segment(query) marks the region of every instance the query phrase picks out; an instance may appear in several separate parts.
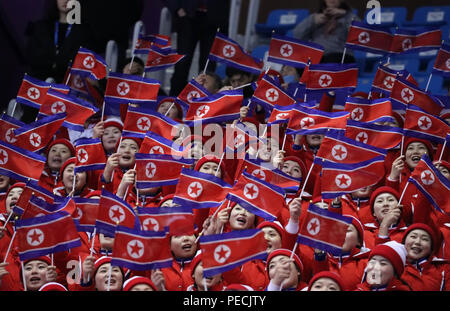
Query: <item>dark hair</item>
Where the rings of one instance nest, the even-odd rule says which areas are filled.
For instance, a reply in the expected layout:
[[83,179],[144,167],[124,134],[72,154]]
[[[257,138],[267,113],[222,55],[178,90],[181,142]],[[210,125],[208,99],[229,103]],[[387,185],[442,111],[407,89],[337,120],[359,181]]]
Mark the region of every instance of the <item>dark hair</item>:
[[226,76],[230,78],[234,75],[237,74],[239,74],[247,76],[253,76],[253,74],[249,72],[238,69],[233,67],[227,66],[226,69]]
[[[322,13],[327,7],[325,0],[321,0],[319,3],[319,6],[318,13]],[[351,10],[351,8],[346,2],[342,0],[340,5],[339,8],[342,9],[346,10],[347,12]]]
[[[138,63],[141,67],[145,67],[145,65],[143,61],[140,57],[134,57],[133,62]],[[132,58],[127,58],[125,61],[124,67],[125,66],[130,63],[131,63]]]
[[221,79],[219,75],[214,72],[208,71],[205,74],[208,76],[212,77],[214,80],[214,87],[218,90],[223,87],[222,83],[223,84]]

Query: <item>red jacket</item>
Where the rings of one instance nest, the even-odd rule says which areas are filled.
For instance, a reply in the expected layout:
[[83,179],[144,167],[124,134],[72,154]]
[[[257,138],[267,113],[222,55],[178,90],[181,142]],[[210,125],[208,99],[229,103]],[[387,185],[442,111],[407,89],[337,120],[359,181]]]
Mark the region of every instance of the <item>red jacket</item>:
[[407,263],[404,271],[401,277],[402,280],[409,284],[413,291],[438,291],[449,290],[450,274],[449,276],[450,269],[448,261],[432,258],[434,259],[427,259],[415,264]]
[[261,260],[254,260],[247,262],[242,265],[231,270],[227,271],[222,274],[223,280],[226,285],[235,284],[243,284],[247,285],[251,287],[257,291],[262,291],[266,288],[269,283],[268,275],[266,269],[266,263]]
[[[15,238],[11,247],[10,251],[6,260],[9,264],[6,266],[6,270],[10,273],[2,277],[0,284],[0,291],[23,291],[24,289],[22,282],[21,273],[21,263],[19,258],[18,249],[18,240]],[[4,237],[0,241],[0,257],[3,262],[14,231],[12,222],[8,222],[5,232]],[[6,219],[4,215],[0,215],[1,219],[0,226],[4,226],[5,221]]]
[[357,285],[361,283],[368,260],[369,251],[368,249],[362,250],[355,248],[348,255],[342,256],[332,256],[331,254],[327,253],[323,261],[315,257],[314,275],[321,271],[331,271],[336,273],[341,276],[344,287],[346,291],[356,290]]
[[397,242],[402,243],[403,234],[407,228],[401,219],[398,225],[389,229],[388,233],[388,237],[386,238],[379,237],[379,226],[378,222],[369,223],[364,225],[365,232],[364,233],[364,238],[365,246],[370,249],[373,249],[376,245],[385,243],[392,240]]
[[53,193],[54,188],[63,186],[62,182],[59,180],[58,175],[52,174],[49,168],[45,168],[42,173],[38,182],[38,185],[44,188]]

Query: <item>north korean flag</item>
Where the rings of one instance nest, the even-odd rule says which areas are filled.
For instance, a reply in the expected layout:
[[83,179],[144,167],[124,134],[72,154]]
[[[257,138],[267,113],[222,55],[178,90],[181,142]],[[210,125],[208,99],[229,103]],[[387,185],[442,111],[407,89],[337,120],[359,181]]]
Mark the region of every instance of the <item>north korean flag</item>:
[[277,218],[284,203],[285,192],[282,188],[259,179],[243,171],[237,182],[233,186],[233,187],[226,197],[229,200],[235,202],[252,213],[265,219],[272,221]]
[[192,208],[210,208],[219,206],[226,196],[232,187],[232,186],[222,180],[222,179],[212,175],[196,171],[191,169],[183,168],[181,171],[173,200],[173,204],[178,204],[182,206],[187,205],[192,206]]
[[312,134],[323,134],[331,130],[341,130],[345,129],[347,122],[347,118],[349,117],[350,113],[346,111],[331,112],[326,112],[315,109],[299,106],[292,109],[286,132],[286,134],[297,134],[301,135]]
[[244,159],[241,164],[236,176],[236,180],[244,170],[249,174],[257,178],[266,182],[280,187],[287,192],[297,191],[299,187],[302,180],[301,178],[295,178],[281,171],[280,169],[276,168],[270,163],[265,162],[259,159],[252,159],[247,153]]
[[375,75],[372,85],[372,92],[378,92],[384,94],[385,96],[389,96],[394,86],[395,81],[398,77],[402,77],[408,81],[416,85],[417,84],[411,74],[410,74],[405,70],[395,70],[388,67],[380,64]]
[[416,53],[435,49],[439,49],[441,45],[442,32],[439,26],[427,26],[426,27],[414,28],[415,29],[403,28],[397,28],[394,34],[390,49],[390,53],[395,54],[412,53]]
[[243,158],[244,154],[245,154],[248,147],[252,146],[256,151],[258,142],[262,142],[262,140],[253,129],[249,127],[245,124],[239,121],[235,125],[227,125],[226,129],[225,144],[225,148],[224,152],[226,152],[228,157],[229,156],[233,158],[236,154],[238,159]]
[[282,106],[289,106],[295,104],[296,100],[286,93],[282,89],[281,85],[274,80],[268,75],[264,75],[262,79],[258,83],[258,85],[252,97],[252,101],[262,105],[270,110],[272,110],[275,105]]
[[180,93],[177,98],[184,102],[189,104],[193,103],[193,99],[206,97],[212,95],[211,93],[194,79],[193,79],[187,83],[185,87]]
[[357,121],[370,123],[377,122],[392,122],[395,120],[392,116],[392,108],[391,101],[387,98],[382,98],[373,100],[362,98],[348,97],[346,101],[344,110],[350,112],[350,119]]
[[148,56],[147,57],[147,61],[144,69],[146,72],[151,71],[155,71],[162,70],[174,65],[184,58],[186,55],[176,54],[178,53],[170,48],[159,48],[154,45],[150,47]]
[[177,185],[181,171],[184,166],[189,167],[194,163],[194,159],[186,159],[170,156],[172,155],[150,154],[135,153],[136,163],[136,189],[142,189],[162,186],[165,185]]
[[193,99],[193,101],[190,105],[185,118],[185,124],[189,126],[195,126],[195,124],[220,123],[234,120],[239,118],[243,99],[243,90],[228,90],[203,98]]
[[170,250],[170,235],[165,231],[151,232],[153,231],[143,231],[122,226],[118,226],[116,232],[112,254],[111,265],[118,266],[139,271],[160,269],[172,266],[173,256]]
[[48,215],[21,220],[16,220],[15,225],[17,236],[19,257],[21,261],[27,260],[54,253],[65,251],[76,247],[81,246],[80,238],[72,218],[67,212],[57,212]]
[[397,78],[394,83],[394,86],[390,95],[393,110],[402,111],[404,113],[408,104],[414,104],[429,113],[435,115],[439,115],[444,108],[441,102],[435,97],[430,93],[423,90],[411,83],[402,78]]
[[107,64],[105,60],[99,55],[94,52],[89,50],[85,48],[80,47],[71,67],[71,73],[75,73],[82,77],[88,77],[94,80],[101,80],[107,76]]
[[322,197],[325,199],[333,199],[339,196],[353,192],[359,189],[371,186],[377,183],[383,178],[385,169],[384,166],[384,162],[385,156],[377,156],[370,160],[351,164],[342,164],[324,160],[321,164],[322,166],[322,174],[321,183]]
[[30,180],[28,180],[25,187],[22,192],[19,198],[14,207],[14,212],[18,215],[22,215],[24,211],[27,207],[32,197],[38,198],[50,204],[52,204],[62,198],[56,196],[51,192],[44,188],[38,185]]
[[310,204],[307,210],[307,213],[304,221],[299,233],[297,240],[298,243],[302,244],[328,252],[338,257],[342,252],[342,248],[344,244],[348,227],[352,222],[351,218],[320,208],[314,204]]
[[39,111],[39,116],[48,116],[65,112],[67,116],[64,121],[63,126],[76,131],[84,131],[84,124],[87,119],[98,111],[98,108],[83,100],[51,89],[49,89],[46,98]]
[[42,173],[46,162],[46,158],[33,152],[12,145],[0,140],[0,174],[7,176],[18,181],[26,182],[30,179],[37,183]]
[[89,138],[80,138],[75,142],[76,156],[75,172],[80,172],[94,170],[101,170],[105,168],[107,159],[100,138],[93,139]]
[[37,79],[25,74],[18,92],[16,99],[17,102],[34,108],[39,109],[43,103],[45,99],[47,92],[51,87],[56,90],[62,93],[67,94],[70,92],[70,88],[66,86],[57,84],[53,84]]
[[435,73],[441,75],[445,77],[450,77],[450,45],[448,44],[442,43],[442,45],[439,51],[432,69],[432,73]]
[[139,104],[148,103],[152,103],[156,102],[160,86],[160,82],[158,80],[146,78],[138,76],[111,72],[108,77],[104,98],[105,102],[114,103],[124,103],[122,104],[135,103]]
[[88,198],[78,197],[74,197],[73,200],[76,205],[76,210],[72,216],[75,223],[76,227],[79,232],[94,232],[99,209],[99,205],[100,199]]
[[316,154],[314,163],[321,164],[322,159],[333,162],[349,164],[353,163],[357,163],[362,161],[366,161],[378,156],[386,156],[387,152],[385,149],[377,148],[367,144],[353,140],[345,136],[341,133],[335,133],[332,132],[325,134],[319,149]]
[[385,54],[389,53],[392,41],[394,36],[390,32],[389,28],[375,25],[371,25],[357,21],[352,21],[348,34],[346,42],[346,47],[355,50],[360,50],[372,53],[379,54]]
[[149,131],[153,132],[167,139],[172,140],[176,133],[177,135],[179,123],[164,115],[153,110],[129,105],[124,123],[124,126],[122,134],[124,136],[132,136],[142,138],[144,138],[146,132]]
[[438,117],[428,113],[416,106],[411,104],[409,104],[406,110],[404,129],[404,136],[410,136],[420,138],[434,142],[438,144],[442,144],[445,142],[446,136],[450,131],[450,127],[445,121]]
[[68,197],[60,199],[56,199],[54,203],[50,203],[34,195],[32,195],[27,206],[21,215],[21,219],[26,219],[54,213],[63,211],[71,215],[75,212],[76,208],[76,204],[71,197]]
[[312,42],[304,41],[289,37],[275,34],[273,34],[270,42],[267,61],[294,67],[303,68],[310,62],[312,64],[318,64],[323,56],[324,50],[323,46]]
[[361,142],[378,148],[385,149],[391,149],[396,147],[400,144],[403,137],[403,129],[401,128],[360,122],[352,120],[348,120],[345,135],[350,138],[358,142]]
[[117,225],[125,226],[129,228],[139,228],[140,226],[139,220],[133,208],[126,202],[120,198],[104,189],[102,189],[101,195],[99,203],[99,208],[97,218],[95,224],[98,233],[102,233],[110,237],[114,237],[114,233]]
[[212,46],[208,58],[213,61],[225,64],[238,69],[255,74],[260,74],[263,68],[264,64],[262,60],[253,57],[248,53],[246,53],[243,49],[237,42],[218,32],[216,35]]
[[143,231],[159,231],[168,229],[169,233],[176,236],[187,235],[192,235],[195,233],[193,212],[192,207],[185,205],[183,206],[150,208],[142,207],[137,207],[137,213],[140,220]]
[[258,259],[265,260],[267,257],[267,242],[264,238],[264,232],[257,229],[251,229],[247,230],[240,230],[227,233],[210,235],[206,236],[201,236],[199,240],[202,257],[203,273],[204,277],[210,277],[228,271],[249,261]]
[[68,115],[65,113],[59,113],[51,116],[44,117],[36,121],[26,125],[14,130],[14,136],[17,141],[13,145],[19,146],[24,149],[34,152],[37,152],[44,149],[47,145],[53,138],[54,134],[58,131]]
[[358,77],[358,66],[355,64],[347,64],[328,63],[324,64],[314,64],[306,67],[299,82],[306,84],[306,90],[324,90],[329,91],[342,88],[349,88],[356,89]]
[[143,141],[140,146],[139,153],[150,154],[164,154],[176,156],[180,156],[183,155],[183,148],[179,145],[175,143],[171,140],[169,140],[155,133],[148,131],[145,135]]
[[446,194],[450,193],[450,182],[433,164],[427,155],[425,153],[416,167],[409,177],[408,181],[414,184],[424,195],[434,207],[437,211],[450,215],[450,202]]
[[134,54],[148,54],[152,45],[155,44],[161,47],[164,46],[169,46],[170,44],[170,37],[163,35],[157,34],[154,34],[150,35],[139,35],[138,39],[137,39],[134,51]]
[[283,106],[275,105],[267,121],[267,125],[270,126],[274,124],[288,123],[290,115],[290,113],[297,104],[298,103],[287,106]]
[[0,140],[2,140],[11,144],[14,144],[17,140],[15,137],[14,130],[23,126],[26,124],[10,116],[5,113],[4,112],[0,118]]

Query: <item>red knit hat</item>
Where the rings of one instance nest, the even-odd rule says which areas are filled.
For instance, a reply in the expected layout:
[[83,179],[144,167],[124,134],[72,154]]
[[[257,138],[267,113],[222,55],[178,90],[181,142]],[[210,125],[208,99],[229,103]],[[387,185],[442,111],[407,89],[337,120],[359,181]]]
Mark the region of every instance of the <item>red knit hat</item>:
[[438,248],[438,236],[436,231],[431,227],[426,224],[422,223],[415,223],[411,225],[410,225],[404,233],[402,239],[402,243],[405,244],[406,237],[407,237],[410,232],[416,229],[420,229],[426,231],[430,236],[432,240],[431,244],[432,248],[431,253]]
[[305,179],[306,177],[307,171],[305,163],[298,157],[294,156],[287,156],[285,157],[284,158],[284,162],[289,161],[293,161],[297,163],[300,167],[302,175],[302,179]]
[[276,230],[280,235],[282,242],[284,238],[286,233],[285,229],[282,226],[278,221],[262,221],[259,225],[258,223],[257,229],[261,229],[265,227],[270,227]]
[[304,268],[302,262],[298,256],[294,253],[294,255],[291,250],[281,248],[275,250],[270,253],[267,259],[266,264],[266,269],[268,274],[269,270],[269,266],[270,262],[275,256],[282,255],[286,256],[290,258],[291,256],[295,263],[300,273],[302,274]]
[[26,185],[25,183],[21,182],[17,182],[13,184],[8,188],[5,198],[6,197],[7,197],[10,191],[14,188],[20,188],[25,189]]
[[64,170],[66,169],[68,165],[72,164],[76,164],[76,159],[75,157],[71,157],[67,159],[63,164],[60,169],[60,178],[62,178]]
[[373,205],[375,201],[376,197],[382,193],[389,193],[395,196],[397,200],[399,200],[400,196],[399,192],[393,188],[388,186],[382,186],[373,191],[370,198],[369,202],[369,206],[371,207],[373,213]]
[[159,206],[161,206],[165,201],[173,199],[175,195],[174,193],[170,194],[169,194],[163,197],[159,203],[158,207]]
[[440,162],[438,161],[434,161],[433,164],[440,164],[438,165],[443,166],[449,170],[450,172],[450,163],[446,161],[442,160]]
[[428,153],[427,154],[430,159],[433,160],[434,154],[434,149],[430,141],[423,139],[422,139],[415,137],[411,137],[405,136],[405,138],[403,146],[403,154],[405,154],[407,149],[408,145],[414,142],[419,142],[423,143],[426,147],[428,151]]
[[361,246],[363,246],[364,238],[364,228],[361,222],[355,217],[347,214],[348,215],[342,215],[345,216],[349,217],[352,219],[352,223],[351,224],[355,227],[357,231],[359,236],[359,240],[361,244]]
[[127,139],[130,139],[136,142],[138,146],[139,149],[142,143],[142,139],[137,137],[129,136],[122,136],[122,138],[117,141],[115,148],[115,150],[118,150],[119,148],[120,143]]
[[90,191],[86,196],[85,194],[85,198],[92,198],[94,196],[99,196],[100,198],[101,194],[101,190],[93,190],[95,191]]
[[222,175],[223,177],[226,172],[224,161],[221,162],[220,159],[213,155],[206,155],[201,158],[198,161],[195,166],[194,170],[199,171],[202,165],[207,162],[213,162],[219,165],[220,162],[220,167]]
[[42,256],[34,258],[28,259],[24,261],[24,265],[29,262],[32,261],[33,261],[37,260],[42,261],[48,264],[49,265],[51,265],[51,258],[47,255],[43,256]]
[[66,287],[65,288],[62,284],[55,282],[49,282],[45,284],[37,291],[68,291]]
[[70,141],[66,139],[62,138],[59,138],[52,141],[47,145],[46,151],[46,155],[47,157],[50,150],[52,147],[53,146],[57,144],[62,144],[68,147],[71,153],[71,156],[74,156],[76,152],[75,153],[75,149]]
[[129,291],[136,285],[142,284],[146,284],[150,286],[154,291],[157,291],[157,289],[153,282],[148,278],[147,277],[139,276],[136,276],[132,277],[123,283],[123,291]]
[[407,252],[403,244],[401,244],[395,241],[390,241],[383,244],[376,245],[371,251],[369,256],[369,260],[376,255],[382,256],[383,257],[390,261],[393,266],[397,276],[401,276],[403,272],[406,261]]
[[172,105],[172,102],[177,109],[178,111],[177,119],[180,119],[180,121],[183,117],[183,110],[181,106],[177,101],[175,97],[163,97],[159,102],[157,106],[157,110],[159,109],[160,105],[166,102],[170,102]]
[[308,291],[311,291],[311,289],[316,281],[321,278],[329,278],[336,282],[338,285],[341,291],[345,291],[345,286],[342,279],[340,275],[334,272],[328,271],[321,271],[313,276],[310,281],[308,287]]
[[117,127],[121,132],[123,129],[124,124],[123,123],[120,119],[116,118],[111,118],[104,121],[104,128],[106,129],[108,127],[113,127],[111,126]]

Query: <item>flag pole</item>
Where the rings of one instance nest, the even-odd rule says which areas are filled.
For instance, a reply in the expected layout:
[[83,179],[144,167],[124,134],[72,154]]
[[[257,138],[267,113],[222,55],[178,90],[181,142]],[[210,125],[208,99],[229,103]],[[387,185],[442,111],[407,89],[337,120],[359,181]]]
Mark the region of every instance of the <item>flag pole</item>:
[[239,86],[235,88],[232,89],[235,90],[243,88],[251,85],[252,83],[253,82],[249,83]]
[[167,116],[167,115],[172,108],[175,104],[175,103],[174,101],[165,113],[164,115]]
[[107,291],[110,291],[111,281],[112,267],[111,263],[110,265],[108,275]]
[[222,163],[225,153],[225,151],[223,152],[221,157],[217,168],[214,176],[217,177],[218,172],[220,168],[220,166]]
[[22,277],[23,285],[24,287],[24,291],[27,291],[26,280],[25,278],[24,267],[23,261],[21,261]]
[[4,259],[3,263],[5,263],[7,260],[7,258],[9,254],[12,244],[16,235],[16,231],[14,231],[13,236],[12,235],[11,240],[7,249]]
[[10,219],[13,214],[13,211],[11,211],[7,219],[6,220],[6,221],[3,227],[2,226],[2,230],[4,230],[6,228],[7,224],[8,223]]
[[428,88],[430,84],[430,82],[432,78],[433,74],[431,73],[430,73],[427,83],[425,90],[427,93],[428,89]]
[[445,140],[443,146],[443,147],[440,154],[438,162],[441,162],[443,155],[444,151],[446,147],[447,140]]
[[301,199],[303,193],[305,188],[310,175],[313,168],[315,164],[314,165],[314,161],[311,166],[309,171],[308,172],[307,176],[301,190],[299,197]]
[[[218,207],[211,217],[212,220],[215,216],[216,216],[220,209],[220,207]],[[195,241],[195,243],[197,243],[200,237],[203,235],[204,229],[203,229],[198,236]],[[229,208],[231,202],[229,199],[228,202],[227,208]]]
[[406,184],[400,197],[397,205],[398,206],[400,205],[404,195],[409,184],[409,180]]
[[342,61],[341,59],[341,64],[343,64],[345,59],[347,48],[345,47],[343,52]]

